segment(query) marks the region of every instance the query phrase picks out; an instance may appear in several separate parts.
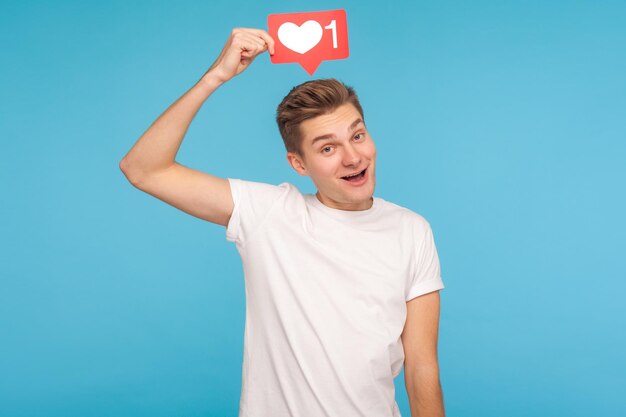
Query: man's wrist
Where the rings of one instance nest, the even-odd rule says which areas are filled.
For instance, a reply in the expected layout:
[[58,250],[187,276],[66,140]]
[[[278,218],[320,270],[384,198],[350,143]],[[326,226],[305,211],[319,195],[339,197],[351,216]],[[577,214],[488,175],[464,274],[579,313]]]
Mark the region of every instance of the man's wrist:
[[198,83],[204,87],[212,91],[216,89],[226,82],[217,74],[215,69],[210,69],[202,76]]

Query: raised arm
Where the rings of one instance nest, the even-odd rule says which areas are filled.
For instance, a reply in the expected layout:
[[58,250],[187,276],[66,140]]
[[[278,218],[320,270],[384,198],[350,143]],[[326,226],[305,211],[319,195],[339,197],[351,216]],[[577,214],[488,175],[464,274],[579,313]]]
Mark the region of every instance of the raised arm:
[[218,58],[195,85],[176,101],[149,127],[120,162],[120,168],[131,184],[137,188],[181,210],[210,222],[226,226],[233,210],[233,201],[229,185],[227,180],[186,167],[176,162],[175,158],[188,128],[201,106],[217,88],[245,70],[258,55],[268,50],[273,54],[274,50],[274,42],[267,32],[259,29],[239,28],[233,30]]

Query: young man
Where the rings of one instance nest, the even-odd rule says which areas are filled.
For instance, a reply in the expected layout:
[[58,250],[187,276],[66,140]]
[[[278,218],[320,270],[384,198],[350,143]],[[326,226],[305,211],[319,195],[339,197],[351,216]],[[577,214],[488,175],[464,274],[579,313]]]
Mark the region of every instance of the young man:
[[256,29],[234,29],[216,61],[198,82],[153,123],[119,164],[132,185],[194,216],[226,227],[226,239],[236,244],[244,266],[246,294],[246,322],[239,417],[400,417],[392,382],[403,367],[412,416],[444,416],[437,355],[439,292],[443,285],[431,228],[423,216],[374,196],[376,176],[376,147],[366,128],[363,112],[355,92],[336,79],[311,81],[293,88],[278,107],[277,120],[287,151],[287,160],[298,174],[311,177],[318,193],[304,195],[290,183],[274,185],[236,179],[223,179],[187,168],[174,160],[187,129],[202,103],[221,85],[246,69],[258,55],[268,50],[273,54],[274,40],[264,31]]

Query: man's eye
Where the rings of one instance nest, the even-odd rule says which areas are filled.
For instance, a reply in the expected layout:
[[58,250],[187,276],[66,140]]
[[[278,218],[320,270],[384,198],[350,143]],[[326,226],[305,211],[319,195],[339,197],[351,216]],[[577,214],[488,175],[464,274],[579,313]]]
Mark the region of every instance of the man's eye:
[[328,149],[332,148],[328,146],[329,147],[326,147],[322,148],[322,153],[328,153],[323,151],[327,149]]
[[355,138],[361,139],[364,134],[365,133],[360,133],[356,135]]

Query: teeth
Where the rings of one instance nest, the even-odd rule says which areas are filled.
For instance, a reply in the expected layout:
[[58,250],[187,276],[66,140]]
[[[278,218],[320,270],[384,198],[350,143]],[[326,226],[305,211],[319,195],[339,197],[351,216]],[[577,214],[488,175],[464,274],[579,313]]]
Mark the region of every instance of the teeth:
[[357,173],[356,174],[344,177],[345,178],[349,178],[354,177],[362,173],[363,171]]

